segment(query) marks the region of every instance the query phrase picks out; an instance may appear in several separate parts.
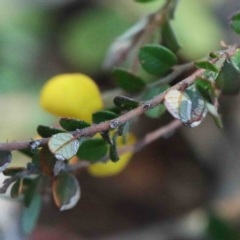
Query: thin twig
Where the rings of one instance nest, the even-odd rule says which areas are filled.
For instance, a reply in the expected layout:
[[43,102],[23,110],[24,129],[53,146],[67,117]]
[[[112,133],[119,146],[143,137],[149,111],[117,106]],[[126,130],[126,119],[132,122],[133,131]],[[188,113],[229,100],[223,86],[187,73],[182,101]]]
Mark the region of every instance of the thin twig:
[[[81,137],[86,136],[93,136],[97,133],[106,131],[113,128],[111,126],[117,127],[123,124],[132,119],[141,115],[148,110],[153,108],[163,102],[164,98],[166,92],[163,92],[147,102],[143,102],[140,106],[126,113],[121,116],[110,121],[106,121],[83,129],[71,132],[76,140]],[[200,77],[205,71],[205,69],[198,69],[193,73],[189,76],[180,82],[169,88],[167,91],[174,90],[181,90],[182,86],[188,86],[194,83],[196,77]],[[0,143],[0,151],[6,151],[19,150],[29,148],[31,148],[31,141],[26,142],[20,142],[4,143]],[[234,54],[236,50],[236,46],[231,46],[224,52],[230,56]],[[43,138],[40,143],[39,148],[47,145],[50,138]]]
[[148,84],[148,88],[152,88],[157,87],[164,84],[168,84],[172,82],[175,78],[179,76],[186,71],[192,70],[194,67],[194,66],[193,62],[189,62],[191,63],[188,63],[176,66],[173,68],[173,72],[172,72],[168,75],[167,76],[160,79],[152,83]]

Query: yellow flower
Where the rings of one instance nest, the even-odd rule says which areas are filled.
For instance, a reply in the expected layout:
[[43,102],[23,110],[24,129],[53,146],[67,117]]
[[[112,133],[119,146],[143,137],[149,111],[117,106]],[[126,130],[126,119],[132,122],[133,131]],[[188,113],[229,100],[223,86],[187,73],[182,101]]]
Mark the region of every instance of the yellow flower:
[[86,75],[77,73],[71,74],[64,74],[58,75],[49,80],[44,86],[41,93],[40,101],[42,108],[55,115],[63,117],[71,117],[80,119],[91,123],[92,113],[99,110],[103,108],[103,103],[101,97],[100,92],[97,86],[93,80]]
[[[113,162],[109,160],[108,162],[104,163],[100,163],[92,164],[88,167],[88,171],[92,176],[97,177],[108,177],[113,176],[119,173],[123,170],[125,169],[125,168],[128,164],[133,154],[133,152],[128,152],[121,155],[120,156],[120,160],[117,162]],[[127,144],[130,145],[135,143],[136,141],[136,139],[134,135],[130,133],[129,132],[128,140]],[[117,145],[119,149],[121,146],[125,146],[122,143],[122,137],[118,137],[117,140]]]

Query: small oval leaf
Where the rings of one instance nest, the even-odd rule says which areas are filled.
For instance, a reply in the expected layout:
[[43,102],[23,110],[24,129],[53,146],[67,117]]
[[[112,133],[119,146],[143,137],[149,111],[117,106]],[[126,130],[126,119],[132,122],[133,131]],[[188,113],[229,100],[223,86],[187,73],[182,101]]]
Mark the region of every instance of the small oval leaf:
[[12,159],[12,155],[10,151],[0,151],[0,172],[2,172],[8,167],[11,162]]
[[201,61],[195,61],[195,63],[194,63],[196,67],[212,71],[218,73],[219,71],[218,67],[214,64],[209,61],[203,60],[199,60]]
[[77,203],[80,198],[80,187],[78,182],[74,176],[66,172],[60,172],[60,174],[56,177],[55,178],[53,184],[52,189],[54,200],[57,206],[61,211],[70,209],[74,207]]
[[172,51],[175,52],[177,52],[181,47],[177,39],[173,29],[169,21],[167,21],[162,27],[161,31],[162,33],[162,44]]
[[222,92],[222,94],[227,95],[235,95],[239,93],[240,89],[240,72],[235,67],[232,62],[228,59],[229,60],[226,60],[223,67],[216,80],[216,85]]
[[33,198],[29,207],[25,207],[23,210],[23,212],[21,218],[21,228],[23,233],[27,235],[29,235],[34,229],[38,219],[40,213],[42,201],[42,198],[40,194],[35,194],[33,197]]
[[144,89],[146,85],[145,83],[140,77],[136,76],[133,74],[122,69],[115,69],[113,72],[113,73],[116,78],[116,82],[117,86],[118,86],[127,92],[134,93],[140,92],[140,91],[144,90]]
[[77,154],[78,157],[83,160],[92,161],[96,161],[102,159],[107,153],[108,148],[107,144],[103,139],[99,139],[95,138],[96,139],[89,139],[83,142],[79,148]]
[[62,160],[63,161],[67,159],[69,159],[75,155],[79,147],[79,141],[75,139],[74,138],[72,134],[68,133],[59,133],[57,134],[52,136],[49,141],[48,143],[49,149],[54,155],[58,160]]
[[90,124],[84,121],[72,118],[61,118],[59,121],[59,123],[63,129],[64,129],[68,131],[76,131],[74,130],[86,128],[90,126]]
[[20,172],[21,172],[26,169],[23,167],[10,167],[6,169],[3,171],[3,174],[6,176],[13,176]]
[[236,33],[240,34],[240,12],[236,13],[231,17],[231,26],[232,28]]
[[169,71],[177,62],[177,58],[174,53],[170,50],[162,46],[158,45],[148,45],[141,48],[139,54],[139,59],[142,66],[148,73],[155,75],[163,75]]
[[124,96],[116,96],[114,99],[114,104],[118,107],[123,110],[131,110],[138,107],[139,106],[139,102],[134,100],[134,99],[129,98]]
[[18,179],[13,185],[11,189],[11,190],[10,194],[12,198],[16,198],[22,193],[23,187],[23,179]]
[[47,138],[58,133],[64,133],[65,131],[61,129],[56,128],[42,125],[40,125],[37,127],[37,131],[40,136],[44,138]]
[[[146,101],[153,99],[153,98],[159,94],[164,92],[165,91],[169,88],[169,85],[161,85],[163,86],[156,87],[151,89],[147,91],[143,97],[143,100]],[[162,104],[160,104],[155,107],[145,112],[145,115],[151,118],[159,118],[164,112],[165,114],[166,108],[163,104]]]
[[117,116],[114,112],[103,110],[102,111],[98,111],[94,113],[93,112],[92,119],[93,123],[98,124],[102,122],[103,122],[114,119],[115,118],[117,118]]

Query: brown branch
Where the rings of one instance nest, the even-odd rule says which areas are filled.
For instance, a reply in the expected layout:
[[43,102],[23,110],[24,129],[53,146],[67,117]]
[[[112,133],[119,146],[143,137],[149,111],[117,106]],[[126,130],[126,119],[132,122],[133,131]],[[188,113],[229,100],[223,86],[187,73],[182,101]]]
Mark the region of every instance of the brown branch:
[[[136,117],[141,115],[148,110],[155,107],[156,106],[163,102],[165,93],[161,93],[153,98],[153,99],[143,103],[142,105],[132,110],[117,118],[110,121],[106,121],[99,124],[93,125],[89,127],[79,130],[77,130],[71,133],[75,136],[76,140],[77,139],[83,136],[92,136],[99,132],[105,131],[113,128],[110,127],[115,123],[116,127],[127,122],[128,121]],[[23,142],[1,143],[0,146],[0,151],[8,151],[24,149],[32,147],[30,145],[31,141],[27,141],[29,142]],[[185,79],[168,89],[167,91],[175,89],[180,90],[183,84],[188,86],[192,84],[197,76],[201,76],[204,72],[206,70],[202,69],[200,69],[196,71],[191,75]],[[39,146],[40,147],[46,146],[50,138],[43,138]]]
[[[71,132],[76,139],[77,139],[83,136],[93,136],[97,133],[109,130],[109,129],[113,129],[113,125],[116,129],[120,125],[125,123],[130,120],[141,115],[148,110],[153,108],[163,102],[164,98],[165,92],[156,96],[152,99],[146,102],[143,102],[142,105],[126,113],[121,116],[110,121],[106,121],[99,124],[93,125],[89,127]],[[199,69],[180,82],[169,88],[167,91],[172,90],[181,90],[183,86],[188,86],[194,83],[196,77],[200,77],[205,71],[205,69]],[[19,150],[29,148],[31,148],[31,141],[26,142],[20,142],[4,143],[0,143],[0,151],[6,151]],[[226,54],[233,55],[236,50],[236,46],[230,46],[225,52]],[[41,147],[46,146],[50,138],[43,138],[39,146],[37,147]]]
[[[155,141],[161,137],[163,137],[172,132],[176,130],[180,127],[182,126],[182,125],[181,121],[177,120],[173,120],[172,122],[160,128],[149,133],[143,138],[139,140],[134,144],[130,145],[127,145],[118,149],[119,156],[120,155],[121,155],[128,152],[134,152],[134,153],[139,151],[154,141]],[[91,163],[87,161],[79,161],[78,163],[66,166],[66,171],[75,171],[84,168],[88,167]],[[99,162],[105,162],[109,160],[109,156],[105,156],[105,157],[98,161]]]

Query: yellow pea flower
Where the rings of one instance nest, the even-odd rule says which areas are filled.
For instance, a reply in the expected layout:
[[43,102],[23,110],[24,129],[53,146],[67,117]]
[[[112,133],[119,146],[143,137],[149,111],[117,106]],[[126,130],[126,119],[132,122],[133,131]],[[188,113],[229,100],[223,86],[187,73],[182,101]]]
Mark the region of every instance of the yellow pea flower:
[[40,97],[40,101],[42,108],[51,113],[58,116],[65,117],[70,117],[77,118],[91,123],[92,113],[99,110],[103,108],[103,103],[100,92],[97,86],[93,80],[84,74],[76,73],[71,74],[64,74],[58,75],[49,80],[43,87]]
[[[108,177],[113,176],[119,173],[126,168],[133,154],[133,152],[128,152],[121,155],[120,154],[120,158],[118,162],[113,162],[109,160],[108,162],[104,163],[99,163],[91,164],[87,169],[90,174],[95,177]],[[136,139],[134,135],[130,133],[129,132],[128,140],[127,144],[134,144],[136,141]],[[122,137],[118,137],[117,140],[117,145],[119,149],[121,146],[125,146],[122,143]]]

